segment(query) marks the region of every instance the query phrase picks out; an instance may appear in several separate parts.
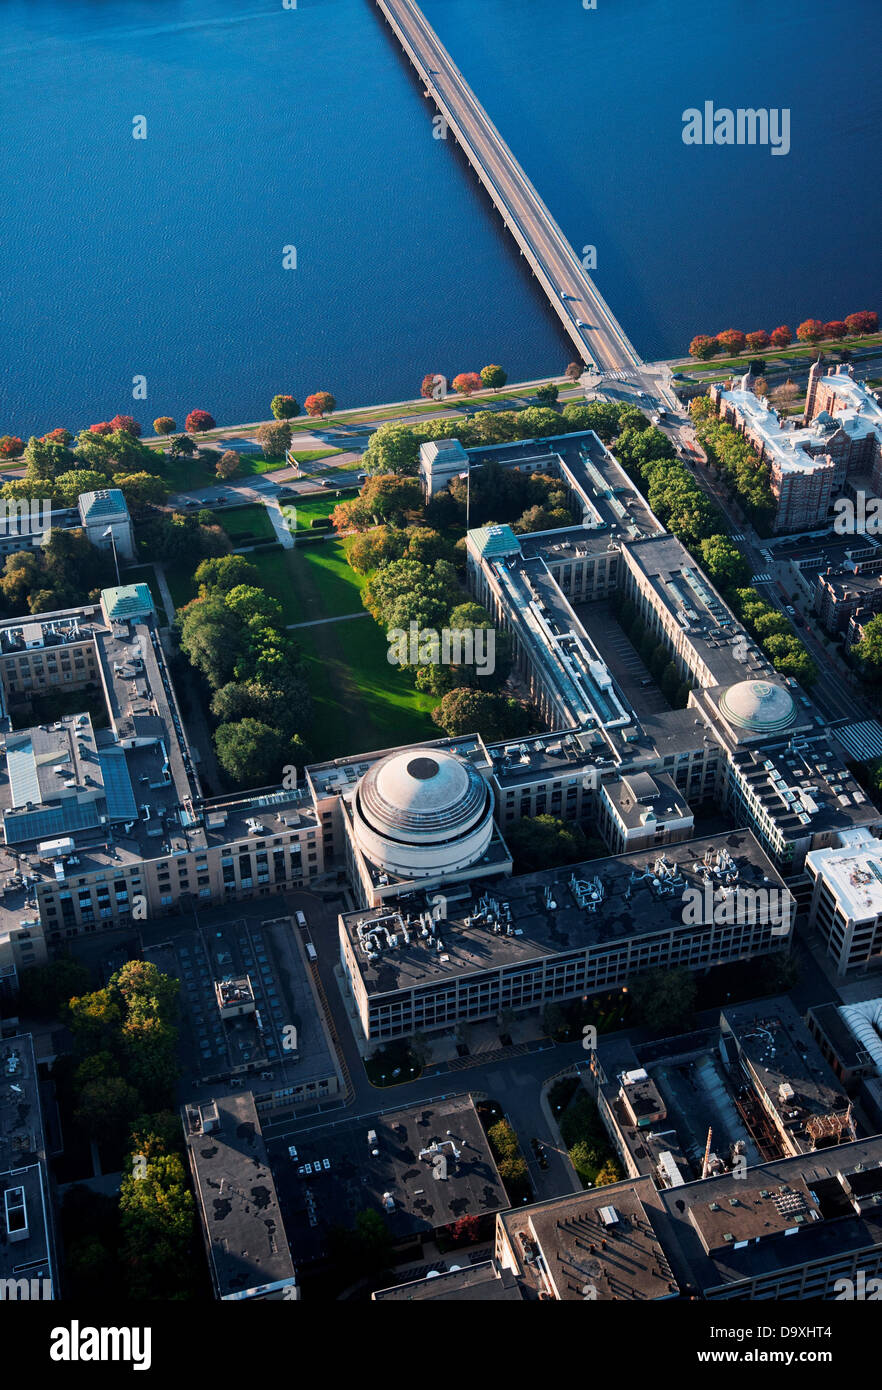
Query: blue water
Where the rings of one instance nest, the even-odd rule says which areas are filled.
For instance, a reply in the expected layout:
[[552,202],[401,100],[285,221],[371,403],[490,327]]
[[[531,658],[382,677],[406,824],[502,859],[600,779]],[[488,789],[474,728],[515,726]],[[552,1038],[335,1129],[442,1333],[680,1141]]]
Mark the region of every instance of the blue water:
[[[263,0],[7,0],[0,9],[2,200],[0,207],[0,434],[75,428],[124,410],[143,421],[201,406],[226,423],[263,418],[273,393],[331,389],[341,405],[411,396],[426,371],[454,372],[501,360],[514,380],[560,370],[573,354],[456,149],[431,137],[431,113],[370,0],[300,0],[296,12]],[[874,234],[879,220],[880,43],[875,0],[627,0],[599,0],[596,13],[568,0],[427,0],[427,13],[574,243],[598,246],[597,281],[638,349],[648,358],[680,352],[695,330],[764,326],[878,306]],[[682,110],[710,98],[720,105],[791,106],[793,149],[786,159],[762,150],[687,148],[680,139]],[[132,400],[132,379],[147,376],[147,401]],[[283,246],[297,247],[297,270],[282,269]],[[131,139],[134,116],[147,118],[147,140]]]

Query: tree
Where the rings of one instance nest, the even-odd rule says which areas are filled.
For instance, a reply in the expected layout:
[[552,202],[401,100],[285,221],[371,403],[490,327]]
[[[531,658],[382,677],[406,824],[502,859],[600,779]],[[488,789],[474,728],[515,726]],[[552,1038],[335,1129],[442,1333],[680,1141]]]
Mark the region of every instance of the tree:
[[85,992],[89,984],[89,972],[81,963],[68,956],[63,956],[45,965],[31,967],[22,971],[20,982],[20,1009],[23,1014],[57,1015],[62,1005],[72,998]]
[[57,476],[52,487],[53,499],[60,506],[74,507],[80,494],[106,488],[108,479],[104,473],[92,470],[80,469],[68,471]]
[[277,422],[261,424],[257,432],[257,440],[263,451],[266,460],[280,459],[284,458],[291,441],[291,426],[282,420]]
[[584,859],[587,853],[587,842],[584,833],[579,826],[548,814],[542,814],[535,817],[525,817],[513,823],[506,832],[506,839],[515,861],[517,873],[528,873],[541,868],[574,863]]
[[215,429],[215,420],[206,410],[196,409],[188,414],[185,421],[185,429],[188,434],[200,434]]
[[480,372],[480,380],[486,388],[498,391],[505,385],[508,379],[507,374],[501,366],[495,364],[491,364],[482,368]]
[[[114,483],[122,492],[129,506],[136,505],[162,505],[168,498],[168,487],[159,476],[142,472],[135,473],[117,474],[114,478]],[[60,478],[56,481],[60,483],[64,480]]]
[[440,373],[428,373],[423,377],[420,389],[420,393],[423,398],[430,399],[435,399],[436,386],[440,382],[443,386],[443,390],[442,394],[446,392],[448,383],[445,376]]
[[205,559],[197,567],[194,575],[200,597],[205,597],[210,594],[225,594],[240,585],[259,585],[259,571],[245,556],[232,554],[220,557]]
[[845,321],[848,333],[860,336],[877,332],[879,324],[878,314],[874,311],[858,311],[847,316]]
[[577,381],[581,376],[584,369],[582,364],[578,362],[570,362],[565,370],[565,375],[572,381]]
[[709,360],[718,352],[718,346],[716,338],[702,334],[693,338],[689,346],[689,354],[695,359],[700,361]]
[[172,458],[184,457],[193,457],[197,451],[197,447],[192,439],[186,434],[174,437],[171,441],[169,452]]
[[250,785],[281,785],[284,766],[291,761],[288,745],[289,741],[281,731],[252,718],[244,718],[237,722],[221,724],[216,731],[215,740],[219,761],[226,772],[237,782]]
[[24,441],[15,436],[5,435],[0,440],[0,457],[8,460],[20,458],[25,449]]
[[796,398],[799,394],[799,388],[789,377],[785,382],[773,389],[771,393],[771,400],[775,403],[787,408]]
[[300,414],[299,402],[292,395],[276,394],[271,401],[271,412],[276,420],[291,420]]
[[767,349],[771,344],[771,338],[768,332],[764,330],[758,330],[746,334],[746,344],[751,352],[761,352]]
[[[355,537],[347,550],[347,559],[350,567],[360,574],[368,574],[383,564],[401,558],[408,544],[408,533],[404,530],[385,525],[375,527]],[[338,509],[335,509],[334,518]]]
[[870,667],[875,677],[882,669],[882,614],[876,614],[864,625],[862,639],[854,646],[855,653],[859,659]]
[[481,378],[478,373],[472,372],[467,372],[459,374],[453,378],[453,389],[459,394],[467,397],[481,389],[482,383]]
[[788,325],[781,325],[773,330],[770,335],[770,341],[772,346],[779,349],[788,346],[792,341],[792,334]]
[[153,423],[153,427],[156,434],[162,436],[167,436],[175,432],[177,428],[177,424],[173,418],[168,416],[159,416]]
[[222,480],[226,480],[232,477],[238,472],[241,462],[239,454],[234,450],[227,450],[221,455],[216,464],[215,472],[217,477]]
[[735,544],[726,535],[716,534],[701,540],[699,548],[703,565],[712,581],[725,591],[745,585],[749,582],[752,570]]
[[108,420],[90,425],[89,432],[98,435],[110,435],[113,431],[113,425]]
[[323,417],[328,414],[332,413],[336,406],[336,399],[331,393],[322,390],[314,393],[306,398],[304,405],[307,414],[312,417]]
[[360,498],[355,500],[361,503],[372,524],[374,518],[398,526],[418,518],[422,508],[422,489],[417,478],[392,474],[375,474],[367,479],[362,489]]
[[733,355],[739,355],[744,352],[746,344],[746,336],[741,330],[728,329],[716,335],[717,341],[723,350]]
[[801,342],[814,343],[820,341],[824,335],[824,325],[819,319],[808,319],[799,324],[797,331],[797,337]]
[[373,434],[363,457],[363,461],[366,471],[373,474],[396,475],[416,475],[418,467],[420,442],[413,429],[404,424],[390,422],[380,426]]
[[119,414],[111,419],[111,431],[115,433],[121,431],[138,438],[141,434],[141,426],[131,415]]
[[655,969],[637,977],[630,986],[631,1001],[642,1022],[653,1031],[673,1033],[687,1026],[691,1019],[696,995],[696,984],[692,973],[687,967],[677,967],[673,969]]
[[193,1295],[190,1287],[195,1250],[194,1206],[182,1160],[177,1153],[155,1152],[156,1145],[146,1146],[142,1137],[137,1152],[143,1156],[145,1147],[149,1150],[146,1168],[126,1173],[121,1182],[119,1205],[121,1233],[121,1263],[127,1283],[126,1294],[129,1299],[174,1299]]
[[452,738],[467,733],[479,733],[486,741],[495,742],[526,733],[528,725],[527,713],[522,705],[504,695],[484,692],[469,688],[457,688],[446,694],[432,713],[433,722]]
[[539,387],[535,393],[535,397],[545,405],[553,406],[557,401],[559,396],[559,387],[554,383],[546,383]]
[[847,324],[843,321],[832,321],[824,324],[824,337],[828,339],[839,340],[843,339],[847,334]]

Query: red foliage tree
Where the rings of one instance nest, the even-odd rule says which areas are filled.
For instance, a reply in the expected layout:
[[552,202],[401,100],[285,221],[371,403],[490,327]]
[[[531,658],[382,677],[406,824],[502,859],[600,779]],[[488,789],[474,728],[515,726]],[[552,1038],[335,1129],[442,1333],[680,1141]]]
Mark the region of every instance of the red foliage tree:
[[846,336],[847,331],[847,327],[844,321],[830,321],[824,325],[824,337],[828,339],[840,340]]
[[185,429],[187,433],[202,433],[215,428],[215,421],[211,415],[206,411],[197,409],[190,412],[187,416],[185,422]]
[[42,437],[42,442],[62,444],[66,448],[72,441],[72,433],[65,428],[61,427],[53,430]]
[[0,457],[7,459],[15,459],[21,456],[25,447],[24,441],[17,437],[8,435],[0,438]]
[[113,432],[113,426],[111,422],[110,421],[100,422],[90,425],[89,431],[100,435],[107,435]]
[[726,352],[736,355],[743,353],[746,345],[746,336],[741,330],[727,329],[716,335],[717,341]]
[[861,336],[878,331],[879,321],[878,314],[874,311],[858,311],[847,316],[845,322],[848,332]]
[[465,396],[469,396],[476,391],[482,389],[482,382],[478,373],[474,372],[467,372],[459,374],[453,378],[452,385],[456,392]]
[[307,414],[314,418],[323,417],[333,411],[336,406],[336,398],[328,391],[318,391],[307,397],[304,403],[304,407]]
[[113,432],[120,431],[127,433],[133,437],[139,437],[141,433],[141,426],[134,418],[128,415],[118,414],[110,421]]
[[765,350],[770,346],[771,340],[769,333],[764,330],[757,330],[746,335],[746,345],[751,352],[759,352]]
[[689,348],[689,354],[697,360],[707,360],[716,354],[718,347],[716,339],[708,335],[697,335],[691,342]]
[[469,1245],[474,1244],[479,1240],[481,1232],[481,1217],[475,1214],[467,1214],[462,1216],[449,1227],[450,1240],[457,1245]]
[[421,384],[420,391],[421,396],[427,399],[433,399],[435,387],[436,378],[440,377],[446,381],[441,373],[429,373],[424,376]]
[[770,335],[771,345],[777,348],[782,348],[788,346],[792,341],[792,334],[788,325],[781,325],[773,330]]
[[800,324],[797,329],[797,338],[802,342],[812,343],[820,341],[824,335],[824,325],[819,319],[807,319]]

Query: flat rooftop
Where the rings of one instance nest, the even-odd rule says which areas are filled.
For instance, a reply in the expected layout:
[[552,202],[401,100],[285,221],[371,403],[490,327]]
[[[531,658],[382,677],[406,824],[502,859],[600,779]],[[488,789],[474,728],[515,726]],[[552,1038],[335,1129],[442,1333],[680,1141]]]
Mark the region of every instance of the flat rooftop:
[[722,1011],[720,1021],[723,1053],[731,1064],[739,1060],[746,1061],[751,1076],[794,1144],[806,1150],[839,1140],[838,1132],[826,1138],[813,1135],[813,1122],[831,1116],[845,1116],[851,1103],[796,1010],[785,996],[741,1005],[728,1006]]
[[26,1033],[0,1041],[0,1278],[53,1279],[53,1255],[50,1206],[45,1165],[45,1144],[39,1092],[39,1081],[32,1037]]
[[244,1092],[217,1098],[212,1102],[184,1107],[184,1131],[217,1292],[220,1298],[236,1297],[268,1286],[294,1283],[294,1268],[252,1093]]
[[449,1225],[465,1215],[492,1214],[509,1204],[471,1096],[465,1095],[352,1121],[292,1136],[297,1152],[296,1161],[285,1153],[276,1164],[276,1176],[286,1211],[286,1223],[298,1260],[325,1256],[329,1232],[336,1226],[352,1227],[359,1212],[370,1209],[381,1215],[395,1242],[430,1234],[438,1227]]
[[837,899],[845,915],[854,921],[866,921],[882,914],[882,841],[855,847],[850,846],[813,850],[806,856],[807,862],[824,880]]
[[586,1191],[503,1213],[499,1219],[518,1260],[523,1283],[533,1297],[547,1291],[560,1301],[650,1301],[677,1298],[679,1290],[656,1230],[661,1211],[658,1195],[649,1177],[641,1177],[590,1192]]
[[375,1292],[372,1296],[373,1301],[396,1302],[419,1301],[489,1302],[522,1301],[525,1295],[511,1270],[498,1267],[491,1259],[480,1263],[442,1272],[432,1272],[423,1278]]
[[752,795],[769,818],[787,839],[796,840],[827,831],[842,831],[879,822],[880,813],[849,771],[827,733],[804,737],[794,736],[774,742],[766,742],[760,747],[736,749],[732,755],[733,762]]
[[662,1239],[683,1290],[702,1292],[724,1289],[729,1284],[775,1274],[807,1262],[833,1262],[858,1251],[882,1244],[882,1136],[752,1167],[741,1177],[728,1173],[658,1194],[666,1216]]
[[703,893],[706,868],[714,882],[730,871],[740,887],[785,886],[750,830],[739,830],[645,850],[507,879],[499,887],[475,888],[468,897],[448,899],[447,918],[430,926],[418,906],[411,909],[380,908],[341,914],[340,922],[351,943],[367,993],[379,995],[442,981],[456,976],[534,962],[546,956],[613,946],[629,938],[660,932],[702,930],[682,925],[683,895],[688,887]]

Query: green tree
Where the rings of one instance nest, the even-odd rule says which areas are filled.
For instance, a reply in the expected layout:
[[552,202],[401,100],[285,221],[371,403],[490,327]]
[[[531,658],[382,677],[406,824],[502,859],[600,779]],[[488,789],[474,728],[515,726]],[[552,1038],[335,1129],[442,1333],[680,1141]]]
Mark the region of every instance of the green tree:
[[276,394],[271,401],[271,411],[275,419],[286,421],[294,418],[300,414],[300,408],[298,402],[292,395]]
[[696,984],[692,972],[684,966],[673,969],[655,969],[639,976],[630,984],[630,992],[634,1008],[642,1022],[653,1031],[674,1033],[687,1027],[692,1017],[696,994]]
[[364,467],[368,473],[404,476],[415,476],[418,470],[420,441],[412,428],[404,424],[390,422],[380,426],[373,434],[363,458]]
[[527,713],[523,706],[504,695],[460,687],[447,693],[432,713],[432,720],[450,736],[454,737],[469,733],[479,733],[486,741],[493,742],[520,736],[527,731],[528,721]]
[[513,823],[506,831],[506,840],[513,856],[517,873],[528,873],[542,868],[579,862],[586,857],[588,847],[585,835],[579,826],[548,814],[542,814],[535,817],[525,817]]
[[499,390],[507,383],[508,378],[507,374],[500,365],[492,364],[482,368],[480,372],[481,383],[488,389]]
[[289,741],[281,731],[252,718],[245,718],[236,723],[221,724],[216,731],[215,738],[219,761],[226,772],[237,782],[244,785],[281,785],[284,766],[291,762]]

